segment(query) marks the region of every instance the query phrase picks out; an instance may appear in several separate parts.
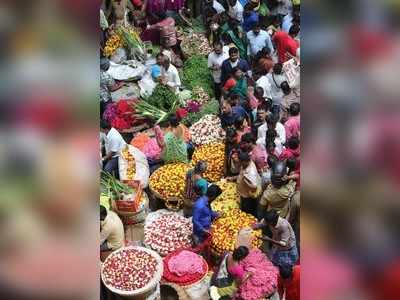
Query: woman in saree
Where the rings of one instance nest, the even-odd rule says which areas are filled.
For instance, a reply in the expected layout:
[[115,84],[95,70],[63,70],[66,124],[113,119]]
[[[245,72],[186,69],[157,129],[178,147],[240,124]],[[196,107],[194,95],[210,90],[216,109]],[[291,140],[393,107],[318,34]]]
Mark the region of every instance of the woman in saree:
[[227,80],[223,87],[223,91],[226,96],[230,95],[235,94],[240,96],[241,100],[245,100],[247,96],[247,79],[244,75],[240,68],[236,67],[232,70],[231,78]]

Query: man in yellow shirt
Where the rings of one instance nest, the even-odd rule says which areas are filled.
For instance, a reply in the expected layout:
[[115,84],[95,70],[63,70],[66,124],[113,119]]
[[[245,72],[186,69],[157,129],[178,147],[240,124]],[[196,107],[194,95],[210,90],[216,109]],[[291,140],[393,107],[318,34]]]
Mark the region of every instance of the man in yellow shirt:
[[116,213],[112,211],[108,211],[105,207],[101,205],[100,208],[100,251],[113,251],[118,249],[124,246],[124,240],[125,240],[123,223],[119,217]]

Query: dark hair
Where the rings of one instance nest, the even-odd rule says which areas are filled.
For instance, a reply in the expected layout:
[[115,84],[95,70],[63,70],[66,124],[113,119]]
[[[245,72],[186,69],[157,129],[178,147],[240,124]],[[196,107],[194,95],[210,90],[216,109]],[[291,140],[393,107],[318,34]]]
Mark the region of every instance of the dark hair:
[[210,200],[213,200],[222,194],[222,189],[218,186],[214,184],[213,184],[209,186],[207,190],[207,195]]
[[266,139],[266,151],[269,152],[267,151],[271,148],[275,149],[276,145],[274,141],[271,141]]
[[261,28],[260,23],[258,22],[254,24],[252,28],[253,30],[259,28]]
[[296,158],[292,157],[286,160],[286,165],[288,168],[290,172],[295,170],[297,166],[298,162]]
[[298,103],[292,103],[289,108],[289,112],[291,116],[295,116],[299,115],[300,111],[300,104]]
[[230,127],[229,126],[226,130],[226,142],[229,142],[234,140],[237,134],[236,130],[234,128]]
[[287,142],[288,148],[292,150],[294,150],[298,148],[300,144],[300,141],[298,137],[296,136],[292,136]]
[[174,128],[178,127],[180,123],[179,122],[178,118],[176,116],[172,116],[169,118],[169,122],[170,126],[174,127]]
[[214,48],[216,46],[220,46],[222,49],[223,45],[221,41],[215,41],[213,44]]
[[295,24],[291,26],[289,30],[289,35],[296,36],[297,36],[300,31],[300,26],[296,24]]
[[240,95],[235,93],[231,93],[229,97],[231,101],[236,100],[240,100]]
[[276,63],[273,67],[273,73],[279,75],[282,73],[283,65],[280,63]]
[[271,169],[274,165],[278,160],[278,158],[274,155],[268,155],[267,162],[268,165]]
[[101,121],[100,119],[100,128],[103,129],[111,129],[111,126],[106,120],[102,119]]
[[244,6],[244,10],[246,11],[250,11],[253,10],[253,7],[251,2],[250,1]]
[[232,256],[234,261],[238,262],[242,260],[247,257],[249,253],[249,249],[248,248],[244,246],[239,246],[241,247],[236,248],[233,252]]
[[276,130],[274,129],[272,129],[268,128],[266,132],[266,143],[271,142],[269,141],[274,141],[275,139],[278,135]]
[[234,126],[237,130],[241,128],[243,125],[245,119],[242,117],[238,117],[240,118],[235,119],[234,124]]
[[239,153],[239,160],[242,162],[249,162],[251,160],[250,156],[247,152],[241,151]]
[[257,111],[265,111],[265,112],[269,111],[269,109],[266,103],[267,102],[264,102],[262,103],[258,106]]
[[241,138],[241,142],[244,143],[250,143],[255,144],[255,139],[252,133],[248,133],[244,134]]
[[262,97],[263,99],[264,97],[264,89],[262,87],[258,86],[255,88],[255,95],[258,95]]
[[229,49],[229,55],[236,54],[240,53],[239,52],[238,48],[234,47],[233,47]]
[[279,268],[280,276],[284,279],[288,279],[292,277],[293,271],[293,266],[289,264],[282,264],[284,265],[280,265]]
[[265,211],[263,217],[265,221],[267,224],[275,226],[277,223],[279,216],[276,210],[268,210],[270,211]]
[[291,89],[287,81],[283,81],[281,84],[281,86],[280,86],[282,90],[285,95],[289,95],[291,93]]
[[160,58],[160,57],[164,58],[164,54],[161,52],[159,52],[156,56],[156,58]]
[[179,296],[176,290],[172,287],[168,285],[160,285],[160,299],[163,300],[179,300]]
[[275,126],[278,120],[277,119],[274,115],[273,113],[268,113],[267,117],[266,118],[267,125],[274,126]]
[[207,168],[207,162],[201,160],[197,162],[194,168],[194,173],[199,174],[201,174],[205,172]]
[[100,220],[103,221],[104,221],[107,216],[108,212],[107,214],[107,209],[102,205],[100,205]]
[[238,67],[234,67],[231,72],[231,75],[234,75],[237,71],[242,70]]

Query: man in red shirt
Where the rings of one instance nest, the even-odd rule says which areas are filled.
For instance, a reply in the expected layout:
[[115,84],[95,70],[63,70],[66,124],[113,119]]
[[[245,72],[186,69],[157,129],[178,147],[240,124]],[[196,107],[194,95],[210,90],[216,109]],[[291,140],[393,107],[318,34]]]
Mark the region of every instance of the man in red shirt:
[[[278,290],[280,299],[291,300],[300,300],[300,265],[290,266],[292,265],[285,265],[279,267],[280,271],[280,276],[278,286]],[[285,298],[282,297],[285,293]]]
[[297,49],[300,47],[299,43],[295,38],[298,34],[300,31],[300,27],[297,25],[292,25],[288,33],[281,31],[276,32],[273,37],[273,41],[277,50],[279,63],[283,63],[290,59],[289,58],[287,54],[288,53],[293,56],[296,56]]

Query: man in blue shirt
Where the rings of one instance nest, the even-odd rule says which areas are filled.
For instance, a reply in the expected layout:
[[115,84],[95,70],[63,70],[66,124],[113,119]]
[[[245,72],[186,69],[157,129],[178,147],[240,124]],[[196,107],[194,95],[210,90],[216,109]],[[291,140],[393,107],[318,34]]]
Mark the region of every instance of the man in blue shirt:
[[235,105],[237,101],[236,98],[238,95],[232,95],[230,100],[226,99],[223,101],[222,106],[222,112],[220,116],[221,122],[222,127],[224,128],[235,125],[234,124],[235,120],[242,118],[246,119],[248,123],[248,125],[250,121],[249,116],[243,107],[239,105]]
[[274,51],[273,44],[272,44],[270,35],[265,30],[261,30],[261,27],[259,23],[258,23],[254,25],[253,30],[248,32],[247,36],[249,43],[249,53],[251,57],[254,57],[260,51],[265,47],[269,48],[271,55]]
[[227,59],[222,63],[221,70],[221,85],[223,86],[232,73],[232,70],[236,67],[237,67],[242,70],[242,72],[247,74],[250,78],[251,72],[249,65],[247,61],[239,57],[239,51],[237,48],[233,47],[229,49],[229,59]]
[[[201,244],[206,239],[210,229],[212,221],[219,217],[220,215],[211,209],[210,205],[222,192],[221,188],[216,185],[212,185],[208,187],[206,195],[200,196],[197,199],[193,207],[193,216],[192,220],[193,224],[193,235],[194,241],[196,245]],[[196,193],[201,194],[201,190],[196,186],[194,188]]]

